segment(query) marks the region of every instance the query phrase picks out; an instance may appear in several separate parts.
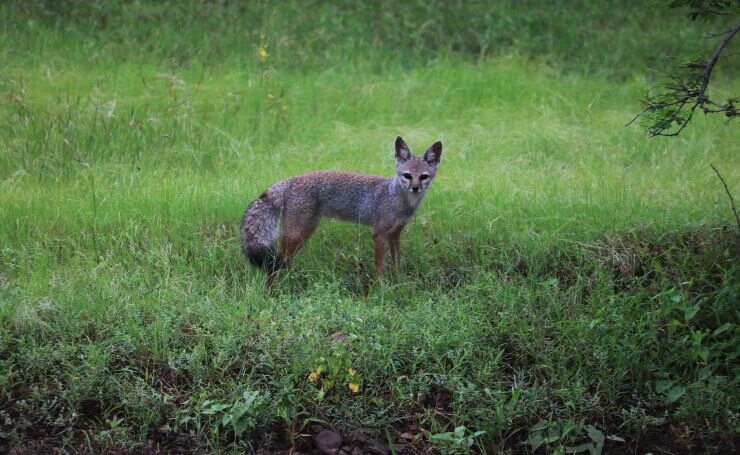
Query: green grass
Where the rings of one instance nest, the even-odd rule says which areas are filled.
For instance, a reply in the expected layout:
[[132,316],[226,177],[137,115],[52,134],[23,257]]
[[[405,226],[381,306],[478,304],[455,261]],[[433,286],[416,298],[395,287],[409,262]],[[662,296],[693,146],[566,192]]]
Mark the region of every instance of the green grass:
[[[417,426],[418,451],[464,449],[464,438],[480,430],[471,450],[493,453],[527,452],[540,441],[549,453],[607,437],[606,450],[712,451],[733,444],[738,426],[738,242],[727,195],[708,164],[716,164],[735,195],[740,189],[737,127],[703,115],[673,140],[649,139],[639,128],[622,126],[638,112],[641,89],[650,84],[643,66],[664,52],[690,49],[703,26],[655,9],[643,14],[615,4],[595,12],[579,4],[534,9],[507,3],[490,10],[476,4],[425,9],[424,2],[395,9],[388,3],[337,7],[318,2],[305,10],[290,2],[274,7],[190,3],[99,6],[83,1],[59,10],[0,5],[0,115],[0,444],[36,450],[53,445],[67,451],[140,450],[148,444],[221,452],[297,447],[305,450],[308,425],[319,420],[347,434],[363,430],[385,440]],[[297,257],[293,269],[281,275],[278,295],[268,296],[263,276],[240,253],[238,226],[245,207],[275,180],[311,170],[336,169],[390,176],[394,169],[392,140],[401,133],[417,154],[438,138],[446,146],[436,181],[402,240],[406,266],[401,274],[375,283],[370,235],[365,227],[326,220]],[[661,30],[642,28],[652,13],[666,22]],[[738,88],[726,75],[713,90],[731,93]],[[261,63],[256,49],[267,44],[268,56]],[[347,386],[359,377],[360,391],[354,395]],[[318,381],[308,379],[321,366]]]

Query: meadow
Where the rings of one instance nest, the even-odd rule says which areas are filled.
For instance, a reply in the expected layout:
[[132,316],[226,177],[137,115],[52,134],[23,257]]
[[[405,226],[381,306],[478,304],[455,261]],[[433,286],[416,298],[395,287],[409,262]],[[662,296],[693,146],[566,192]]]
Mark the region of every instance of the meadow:
[[[736,126],[702,114],[677,138],[649,138],[640,126],[624,127],[640,109],[641,91],[655,82],[647,68],[663,66],[665,56],[712,50],[702,33],[724,30],[721,23],[690,22],[683,14],[637,2],[531,2],[253,2],[4,2],[0,8],[0,453],[191,453],[310,452],[319,429],[367,435],[405,453],[720,453],[736,450],[739,424],[740,274],[738,232],[726,192],[709,164],[717,166],[733,195],[740,195],[740,135]],[[239,225],[245,207],[275,180],[323,168],[389,176],[394,172],[393,139],[400,133],[417,155],[438,138],[445,145],[438,175],[402,242],[405,264],[401,273],[374,280],[372,241],[367,227],[327,220],[298,254],[292,268],[278,277],[276,293],[267,294],[264,274],[250,266],[240,250]],[[714,93],[737,94],[737,62],[731,58],[715,80]]]

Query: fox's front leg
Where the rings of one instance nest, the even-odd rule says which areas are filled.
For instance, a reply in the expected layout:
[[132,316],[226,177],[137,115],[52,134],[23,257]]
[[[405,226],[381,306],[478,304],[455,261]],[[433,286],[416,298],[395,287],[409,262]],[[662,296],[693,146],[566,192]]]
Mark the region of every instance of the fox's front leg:
[[387,253],[386,247],[386,243],[387,237],[379,233],[373,233],[372,237],[374,242],[375,258],[376,278],[380,278],[380,276],[384,274],[385,268],[385,261]]
[[397,272],[400,268],[402,264],[401,250],[400,243],[400,236],[403,229],[398,229],[397,231],[393,232],[389,235],[389,243],[391,255],[393,270]]

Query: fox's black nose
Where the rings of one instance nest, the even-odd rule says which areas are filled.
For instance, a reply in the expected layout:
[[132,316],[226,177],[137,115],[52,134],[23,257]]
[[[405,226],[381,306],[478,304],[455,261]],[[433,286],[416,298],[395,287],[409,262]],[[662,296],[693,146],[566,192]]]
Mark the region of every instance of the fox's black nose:
[[419,191],[419,187],[415,186],[413,188],[412,186],[412,190],[413,192],[417,192]]

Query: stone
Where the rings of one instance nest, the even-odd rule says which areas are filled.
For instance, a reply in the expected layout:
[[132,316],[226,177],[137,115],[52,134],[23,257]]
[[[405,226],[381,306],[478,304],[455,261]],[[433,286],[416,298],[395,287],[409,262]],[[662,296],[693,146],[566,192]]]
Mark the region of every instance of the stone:
[[376,455],[389,455],[389,451],[387,447],[381,442],[375,439],[368,439],[365,444],[364,448],[364,452]]
[[328,455],[335,455],[338,451],[342,443],[342,438],[340,434],[329,430],[324,430],[319,433],[315,439],[317,450],[320,453]]
[[357,434],[353,434],[348,437],[348,442],[353,445],[357,446],[361,446],[365,444],[365,443],[369,438],[369,436],[364,434],[359,433]]

